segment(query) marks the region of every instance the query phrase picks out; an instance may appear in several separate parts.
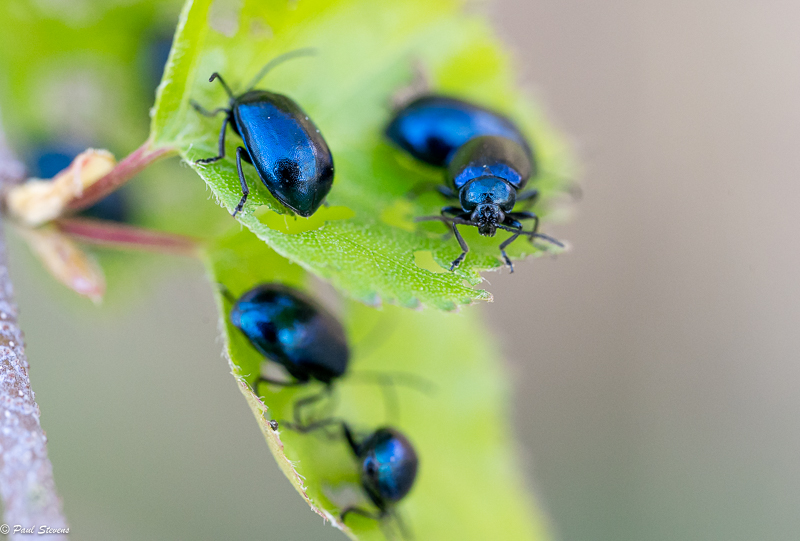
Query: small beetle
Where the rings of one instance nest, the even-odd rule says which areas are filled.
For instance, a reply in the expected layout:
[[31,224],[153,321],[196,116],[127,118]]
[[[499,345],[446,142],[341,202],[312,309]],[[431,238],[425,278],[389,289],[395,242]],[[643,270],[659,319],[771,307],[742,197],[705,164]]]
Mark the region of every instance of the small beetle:
[[321,306],[299,291],[279,283],[258,285],[237,299],[231,312],[231,323],[241,330],[255,348],[266,357],[282,365],[292,377],[302,384],[313,379],[328,384],[345,373],[350,355],[344,329],[336,318]]
[[237,148],[236,161],[243,196],[233,212],[233,217],[242,210],[249,194],[249,189],[242,168],[242,160],[254,165],[262,182],[276,199],[299,215],[305,217],[311,216],[320,206],[331,189],[334,175],[333,157],[326,142],[317,127],[294,101],[283,95],[253,88],[272,68],[287,60],[298,56],[312,54],[309,50],[301,49],[278,57],[266,65],[243,94],[236,96],[218,73],[213,73],[208,81],[219,80],[229,97],[228,107],[208,111],[192,100],[192,106],[201,114],[212,117],[221,112],[226,114],[219,136],[219,154],[214,157],[197,160],[197,164],[209,164],[224,158],[226,128],[229,123],[236,134],[242,138],[244,145]]
[[[388,138],[415,157],[434,166],[447,167],[447,186],[437,186],[437,191],[448,198],[460,200],[460,207],[448,206],[443,208],[440,216],[420,217],[415,221],[441,221],[449,224],[463,252],[451,263],[451,271],[461,264],[469,250],[456,225],[476,226],[482,236],[494,236],[498,228],[514,233],[499,246],[505,263],[513,273],[514,269],[505,249],[522,234],[530,239],[541,238],[560,246],[564,245],[549,236],[538,233],[539,218],[533,213],[526,211],[512,211],[517,202],[527,201],[530,205],[538,195],[538,191],[534,189],[517,194],[537,172],[535,159],[531,148],[518,128],[504,116],[457,99],[439,96],[425,96],[412,102],[397,113],[386,130]],[[532,231],[523,231],[522,220],[534,220]]]
[[414,484],[418,468],[418,457],[414,448],[405,436],[394,428],[380,428],[361,442],[356,441],[352,431],[347,424],[341,423],[344,435],[360,466],[360,481],[366,493],[378,509],[377,515],[358,507],[348,507],[341,512],[341,520],[345,521],[347,515],[352,513],[379,520],[392,513],[392,506],[406,496]]
[[397,112],[385,131],[387,137],[398,146],[419,160],[437,167],[446,167],[457,150],[469,140],[482,135],[494,135],[511,139],[527,151],[531,164],[533,174],[535,174],[535,164],[532,152],[524,136],[513,122],[501,114],[455,98],[437,95],[425,95],[410,102]]
[[[240,330],[254,348],[268,359],[283,366],[293,379],[288,381],[275,380],[260,375],[252,384],[253,391],[260,396],[258,391],[260,384],[267,383],[283,387],[300,387],[315,380],[325,385],[320,392],[298,399],[294,404],[294,422],[301,425],[303,409],[320,400],[332,392],[334,382],[344,376],[348,370],[351,354],[344,327],[330,312],[300,291],[278,283],[267,283],[253,287],[236,300],[224,286],[220,286],[223,294],[233,305],[230,314],[230,322]],[[415,389],[427,394],[433,391],[429,381],[412,373],[402,372],[381,372],[361,371],[350,375],[367,383],[380,384],[388,411],[392,410],[394,394],[386,393],[385,387],[399,385]]]
[[326,310],[301,292],[280,284],[262,284],[251,289],[235,301],[230,315],[231,323],[242,332],[254,348],[267,358],[282,365],[295,381],[279,381],[260,376],[253,384],[253,390],[257,394],[260,383],[269,383],[281,386],[300,386],[314,380],[324,383],[325,387],[321,392],[298,400],[294,405],[295,421],[300,422],[302,408],[318,401],[331,390],[331,383],[345,374],[351,356],[344,329],[336,318]]
[[394,510],[394,505],[404,498],[412,488],[417,474],[419,459],[414,447],[399,430],[389,427],[378,428],[363,440],[358,441],[349,425],[338,419],[330,418],[307,425],[300,425],[289,423],[285,425],[288,429],[306,433],[336,425],[340,426],[345,440],[359,463],[359,472],[360,482],[368,497],[378,509],[377,513],[355,506],[346,507],[339,516],[344,523],[348,514],[356,514],[379,521],[393,515],[402,531],[405,528]]

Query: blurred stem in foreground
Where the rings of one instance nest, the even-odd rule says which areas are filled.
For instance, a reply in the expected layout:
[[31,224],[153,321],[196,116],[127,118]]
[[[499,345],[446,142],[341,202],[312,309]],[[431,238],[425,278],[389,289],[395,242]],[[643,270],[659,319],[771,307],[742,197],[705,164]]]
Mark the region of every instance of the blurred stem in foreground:
[[[67,528],[67,521],[63,514],[61,501],[56,492],[51,463],[47,455],[46,437],[40,424],[40,412],[31,387],[28,371],[29,367],[22,342],[22,332],[17,322],[17,308],[13,301],[13,291],[6,260],[6,247],[0,220],[0,492],[4,509],[4,520],[13,530],[14,524],[26,528],[35,527],[35,533],[42,526],[57,529]],[[23,180],[25,175],[24,167],[13,155],[7,145],[4,133],[0,127],[0,191]],[[50,535],[50,537],[68,539],[67,535]],[[11,534],[12,539],[20,536]]]

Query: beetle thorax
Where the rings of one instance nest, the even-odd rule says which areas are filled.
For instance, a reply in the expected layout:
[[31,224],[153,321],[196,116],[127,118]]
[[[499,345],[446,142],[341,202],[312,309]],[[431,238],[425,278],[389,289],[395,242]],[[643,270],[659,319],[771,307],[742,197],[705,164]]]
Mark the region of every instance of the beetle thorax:
[[505,180],[499,177],[491,176],[483,176],[475,179],[463,186],[459,194],[461,206],[465,212],[469,212],[471,222],[478,227],[479,233],[484,236],[494,236],[498,225],[502,224],[505,219],[505,213],[513,209],[516,197],[516,190]]

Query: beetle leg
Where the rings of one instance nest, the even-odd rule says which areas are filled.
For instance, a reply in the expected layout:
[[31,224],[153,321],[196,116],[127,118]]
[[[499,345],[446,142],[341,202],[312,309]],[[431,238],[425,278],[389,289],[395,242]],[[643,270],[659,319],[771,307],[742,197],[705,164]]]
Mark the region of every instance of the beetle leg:
[[302,385],[306,384],[297,380],[293,381],[282,381],[264,377],[259,375],[259,378],[254,381],[252,388],[255,394],[260,398],[261,396],[258,392],[259,385],[262,383],[265,383],[277,386],[286,387],[293,387]]
[[532,220],[534,221],[532,229],[530,233],[533,235],[537,234],[539,226],[539,217],[534,213],[524,211],[526,212],[511,212],[506,215],[506,225],[510,225],[511,227],[515,227],[514,223],[515,224],[519,224],[519,221],[524,220]]
[[455,236],[463,252],[451,263],[450,271],[454,271],[464,260],[469,250],[469,248],[457,228],[457,224],[452,222],[452,229]]
[[[305,425],[283,420],[279,422],[280,425],[287,429],[295,431],[303,434],[308,433],[335,425],[343,428],[347,426],[345,422],[340,419],[334,418],[329,418],[310,423]],[[336,437],[328,433],[325,434],[330,438]]]
[[201,115],[209,117],[213,117],[222,112],[230,114],[230,110],[226,108],[218,108],[210,111],[201,106],[198,102],[194,100],[190,100],[190,105]]
[[302,417],[302,410],[307,407],[323,399],[325,396],[330,395],[332,389],[330,385],[326,385],[319,393],[307,396],[297,400],[293,406],[293,412],[295,424],[303,426]]
[[535,220],[531,231],[520,231],[520,234],[527,236],[531,243],[536,238],[540,238],[559,247],[564,248],[564,244],[553,237],[538,232],[539,218],[535,214],[527,212],[519,212],[517,213],[509,213],[505,223],[498,226],[501,229],[514,232],[521,226],[514,218],[523,219],[531,219]]
[[368,518],[379,521],[385,516],[385,512],[376,513],[370,512],[361,508],[352,506],[346,508],[341,512],[340,517],[341,522],[345,522],[347,514],[356,514]]
[[343,422],[342,421],[341,425],[343,433],[348,444],[355,455],[358,456],[361,450],[361,445],[357,441],[354,435],[352,430],[347,423]]
[[519,229],[510,237],[502,243],[499,246],[501,254],[503,258],[505,263],[510,269],[510,273],[514,273],[514,268],[512,263],[505,250],[512,242],[514,242],[523,232],[520,224]]
[[226,117],[223,121],[220,132],[218,143],[218,155],[210,158],[200,159],[195,162],[197,164],[208,164],[213,163],[222,159],[225,157],[225,137],[227,125],[229,121],[229,117]]
[[[450,215],[455,216],[459,216],[463,214],[463,210],[459,207],[452,206],[448,206],[441,209],[441,215],[444,216]],[[447,232],[442,235],[442,240],[447,240],[451,237],[453,233],[451,228],[447,228]],[[446,226],[447,226],[447,222],[443,222]]]
[[[284,421],[280,421],[280,425],[288,429],[301,433],[307,433],[337,425],[342,429],[341,435],[343,435],[348,445],[355,456],[359,456],[361,449],[360,443],[356,439],[350,426],[344,421],[340,419],[332,417],[333,418],[324,419],[303,425],[303,424]],[[333,437],[330,433],[327,433],[328,438]]]
[[391,515],[396,519],[397,525],[402,539],[409,540],[413,539],[404,525],[400,520],[398,515],[390,513],[385,507],[379,506],[377,512],[371,512],[356,506],[349,506],[342,511],[340,515],[340,520],[344,523],[348,514],[356,514],[378,522],[385,538],[391,541],[397,541],[397,537],[392,529],[389,530],[383,519]]
[[536,189],[532,189],[521,193],[516,197],[516,203],[523,201],[527,203],[522,208],[529,208],[534,205],[539,195],[539,191]]
[[530,219],[534,219],[538,217],[535,213],[527,211],[516,211],[512,212],[506,214],[506,216],[519,220]]
[[507,225],[516,228],[518,224],[521,231],[522,228],[518,220],[533,220],[532,230],[528,232],[521,232],[529,237],[528,238],[531,243],[533,239],[540,236],[538,232],[539,224],[539,217],[531,212],[524,211],[520,212],[513,212],[508,214],[506,219]]
[[435,190],[445,197],[451,199],[458,199],[458,193],[453,190],[447,186],[443,185],[437,185]]
[[236,157],[236,163],[242,191],[243,195],[240,201],[233,212],[232,216],[236,217],[236,214],[242,210],[249,194],[249,188],[248,188],[242,167],[241,160],[241,156],[242,152],[247,150],[241,146],[237,148]]

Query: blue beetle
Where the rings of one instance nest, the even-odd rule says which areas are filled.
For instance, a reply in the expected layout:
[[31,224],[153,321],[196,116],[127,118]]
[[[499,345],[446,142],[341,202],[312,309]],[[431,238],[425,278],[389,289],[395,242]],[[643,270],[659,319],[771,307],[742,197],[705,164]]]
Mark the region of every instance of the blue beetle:
[[[386,135],[395,144],[416,158],[436,167],[447,167],[446,185],[437,186],[437,190],[447,198],[459,200],[460,206],[444,206],[440,216],[420,217],[416,221],[441,221],[449,224],[463,252],[451,263],[451,272],[462,263],[469,249],[456,225],[476,226],[482,236],[494,236],[499,229],[514,233],[499,246],[503,260],[513,273],[514,269],[505,249],[522,234],[530,239],[541,238],[563,247],[559,241],[538,232],[539,219],[533,212],[513,210],[517,203],[525,201],[532,205],[539,193],[534,189],[521,191],[537,172],[536,161],[532,149],[521,132],[512,121],[500,114],[467,102],[450,97],[431,95],[421,97],[411,102],[396,113],[386,129]],[[532,231],[524,231],[522,220],[534,220]]]
[[359,442],[353,430],[347,423],[335,418],[330,418],[305,425],[285,422],[285,427],[302,433],[306,433],[333,426],[341,427],[342,435],[359,463],[359,480],[368,497],[377,508],[377,513],[355,506],[345,507],[339,516],[343,522],[349,514],[356,514],[380,521],[391,514],[397,521],[402,530],[404,526],[394,511],[394,505],[404,498],[410,491],[416,479],[419,462],[418,456],[412,444],[399,430],[389,427],[379,428]]
[[284,61],[297,56],[311,54],[309,50],[301,49],[276,58],[265,66],[243,94],[236,96],[218,73],[213,73],[208,81],[219,80],[229,97],[228,107],[208,111],[192,100],[192,106],[201,114],[212,117],[222,112],[226,114],[220,131],[218,156],[197,160],[197,164],[209,164],[224,158],[226,128],[229,123],[234,131],[243,140],[244,144],[236,149],[236,162],[243,195],[233,213],[233,217],[242,210],[250,191],[241,164],[242,160],[254,165],[261,180],[276,199],[299,215],[305,217],[311,216],[320,206],[331,189],[334,176],[333,157],[325,140],[316,126],[294,101],[283,95],[253,88],[272,68]]
[[386,134],[391,141],[417,159],[437,167],[446,167],[452,159],[456,151],[468,141],[478,136],[493,135],[507,138],[515,142],[526,150],[531,164],[533,174],[535,174],[535,163],[532,151],[521,131],[510,119],[498,113],[455,98],[438,95],[424,95],[412,101],[397,111],[386,130]]
[[322,382],[326,386],[321,392],[298,400],[294,405],[295,421],[300,422],[302,409],[317,401],[330,392],[332,382],[345,374],[351,356],[344,329],[338,320],[321,306],[304,294],[285,285],[272,283],[258,285],[235,300],[230,315],[231,323],[241,331],[253,347],[268,359],[282,365],[294,380],[288,381],[273,380],[260,375],[253,384],[253,390],[257,394],[260,383],[269,383],[282,386],[296,386],[306,384],[312,380]]
[[[313,381],[325,384],[321,392],[301,398],[294,403],[294,425],[303,426],[301,410],[331,393],[334,381],[346,375],[351,357],[351,352],[343,325],[330,312],[300,291],[278,283],[265,283],[254,287],[237,299],[220,283],[221,292],[233,304],[229,318],[233,326],[239,329],[253,347],[266,358],[283,366],[293,379],[288,381],[272,379],[259,375],[252,384],[253,391],[258,395],[259,387],[263,382],[284,387],[303,386]],[[399,384],[429,394],[433,387],[428,380],[407,372],[378,372],[362,371],[355,374],[367,383],[379,384],[382,388]],[[385,394],[387,410],[391,409],[393,395]]]
[[347,423],[341,423],[345,438],[358,461],[360,481],[367,495],[378,509],[377,515],[358,507],[345,507],[340,516],[343,522],[349,514],[358,514],[379,520],[392,513],[392,507],[409,493],[416,478],[419,460],[415,449],[406,437],[396,429],[387,427],[378,429],[361,442],[357,441]]
[[282,365],[292,377],[301,383],[306,383],[313,379],[328,384],[346,372],[350,354],[344,329],[336,318],[321,306],[299,291],[280,284],[260,284],[247,292],[236,301],[231,312],[231,323],[241,331],[257,351],[269,359]]

